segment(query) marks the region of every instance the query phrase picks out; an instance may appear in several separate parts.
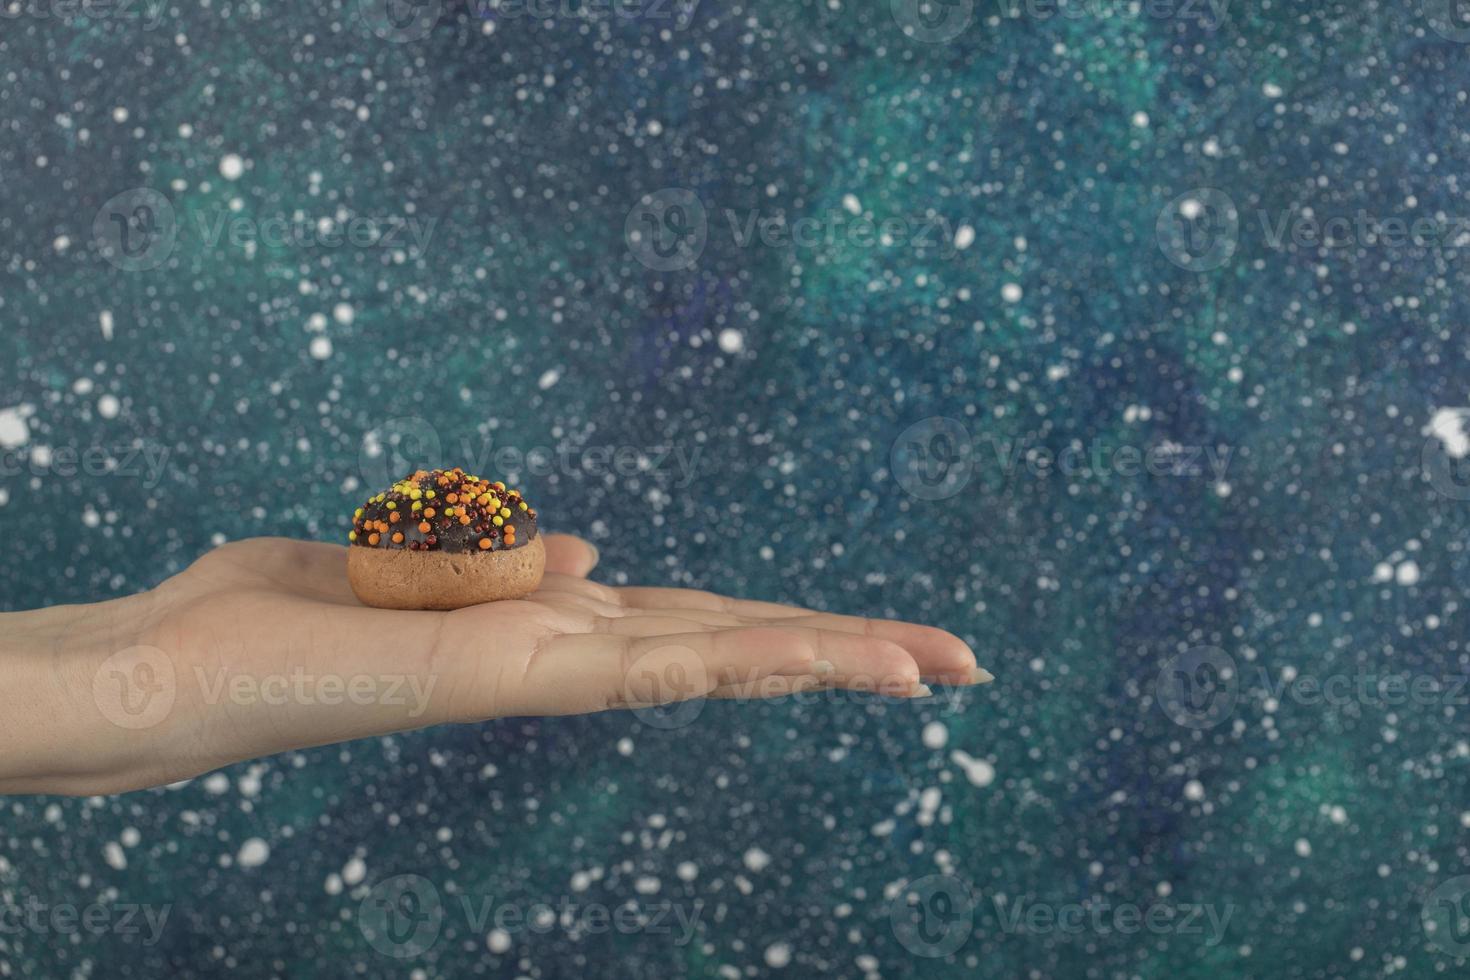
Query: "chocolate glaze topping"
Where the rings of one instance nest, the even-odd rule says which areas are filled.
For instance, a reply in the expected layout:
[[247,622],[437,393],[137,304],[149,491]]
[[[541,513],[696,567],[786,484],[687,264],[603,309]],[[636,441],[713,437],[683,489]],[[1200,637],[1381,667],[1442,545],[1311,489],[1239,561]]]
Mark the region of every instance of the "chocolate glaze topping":
[[449,470],[419,470],[370,499],[355,512],[349,542],[354,546],[461,553],[508,550],[528,544],[537,534],[536,511],[528,506],[517,490],[507,489],[503,482],[490,482],[456,468]]

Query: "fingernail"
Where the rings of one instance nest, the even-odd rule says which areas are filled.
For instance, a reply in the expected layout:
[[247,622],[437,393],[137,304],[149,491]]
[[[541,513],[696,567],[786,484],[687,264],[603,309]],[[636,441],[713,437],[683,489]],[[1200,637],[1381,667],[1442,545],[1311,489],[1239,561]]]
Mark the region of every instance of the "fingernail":
[[596,545],[590,542],[586,542],[592,553],[592,568],[595,568],[598,564],[600,560],[600,552]]
[[973,669],[971,683],[978,685],[991,682],[995,679],[993,674],[984,668],[978,666]]
[[819,675],[829,675],[836,672],[835,666],[832,662],[824,660],[817,660],[812,665],[812,673]]
[[933,691],[927,684],[919,683],[913,688],[908,696],[911,698],[916,698],[929,697],[933,695]]

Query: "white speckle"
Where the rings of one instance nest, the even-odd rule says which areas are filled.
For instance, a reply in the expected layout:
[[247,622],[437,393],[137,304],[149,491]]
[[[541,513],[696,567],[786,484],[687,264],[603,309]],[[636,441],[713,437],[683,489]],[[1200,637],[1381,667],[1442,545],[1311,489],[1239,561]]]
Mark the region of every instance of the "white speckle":
[[498,928],[490,931],[486,939],[487,948],[493,953],[502,954],[509,950],[511,946],[511,937],[507,931]]
[[114,330],[114,318],[111,310],[103,310],[99,315],[99,322],[101,331],[104,339],[109,341],[113,338]]
[[1015,283],[1006,283],[1002,288],[1002,297],[1006,302],[1011,303],[1019,302],[1023,295],[1023,291],[1020,285]]
[[758,847],[753,847],[746,851],[743,857],[743,861],[746,867],[753,872],[759,872],[765,869],[771,863],[771,856]]
[[922,741],[925,747],[932,749],[939,749],[944,747],[948,740],[948,730],[944,722],[934,721],[927,724],[922,731]]
[[638,878],[634,881],[634,890],[639,894],[647,895],[656,894],[661,890],[661,882],[657,877],[645,875]]
[[624,737],[617,742],[617,750],[619,754],[626,757],[632,755],[634,751],[634,744],[631,738]]
[[1372,581],[1376,583],[1381,583],[1391,581],[1394,576],[1394,570],[1392,565],[1387,562],[1380,562],[1375,565],[1372,577]]
[[791,958],[791,947],[785,943],[776,943],[767,947],[764,953],[764,958],[767,965],[773,968],[783,968],[790,964]]
[[99,414],[106,419],[111,419],[116,418],[120,410],[120,402],[113,394],[105,394],[99,399],[97,407]]
[[971,226],[967,224],[958,227],[954,236],[953,243],[956,249],[961,250],[969,248],[973,243],[975,239],[975,229]]
[[101,515],[90,505],[84,509],[82,517],[84,525],[90,528],[94,528],[100,526],[101,520]]
[[309,345],[309,352],[311,357],[318,360],[324,360],[330,357],[333,351],[333,346],[331,340],[325,336],[319,335],[312,338]]
[[1328,808],[1328,816],[1332,823],[1336,825],[1343,825],[1347,823],[1348,817],[1346,810],[1340,805],[1333,805]]
[[1437,437],[1443,445],[1446,453],[1454,458],[1463,458],[1470,454],[1470,434],[1466,430],[1466,423],[1470,418],[1470,409],[1462,408],[1442,408],[1436,410],[1424,433]]
[[845,195],[842,200],[842,207],[849,213],[855,216],[862,214],[862,207],[858,198],[854,195],[850,193]]
[[1414,560],[1407,560],[1399,565],[1395,571],[1395,581],[1402,586],[1411,586],[1417,584],[1420,579],[1420,568]]
[[242,845],[237,855],[237,862],[240,867],[247,868],[257,867],[264,864],[270,856],[270,848],[261,838],[248,838]]
[[339,895],[343,890],[344,886],[340,875],[331,872],[326,878],[324,884],[324,890],[329,895]]
[[995,777],[995,770],[992,764],[983,759],[975,759],[962,750],[955,750],[950,754],[951,761],[958,765],[963,769],[968,780],[977,787],[984,787],[990,785]]
[[1138,128],[1147,128],[1150,122],[1149,117],[1144,111],[1136,111],[1131,118],[1132,125]]
[[647,131],[650,135],[657,136],[663,132],[663,125],[657,120],[649,120],[646,126]]
[[112,116],[115,122],[119,123],[123,123],[127,121],[129,117],[129,111],[126,107],[118,106],[113,109]]
[[1203,206],[1201,202],[1195,198],[1189,197],[1180,202],[1179,209],[1181,216],[1191,220],[1196,218],[1203,212]]
[[544,372],[540,377],[538,381],[538,387],[542,390],[547,390],[557,384],[561,377],[560,369],[556,368],[552,368]]
[[29,438],[29,430],[18,406],[0,410],[0,448],[9,449],[19,448],[27,443]]
[[237,154],[230,153],[224,156],[219,162],[219,173],[227,180],[237,180],[242,176],[245,168],[244,160]]
[[349,886],[358,884],[364,880],[366,873],[366,866],[364,860],[359,857],[353,857],[344,866],[341,873],[342,881]]
[[1262,92],[1268,98],[1275,99],[1280,98],[1283,94],[1283,89],[1278,85],[1272,82],[1265,82],[1262,86]]
[[206,792],[215,795],[219,795],[225,793],[229,788],[230,783],[227,775],[217,772],[207,777],[202,784]]
[[53,242],[53,248],[59,254],[66,252],[69,248],[71,244],[70,236],[60,235]]
[[109,842],[104,845],[103,853],[106,863],[114,869],[121,870],[127,868],[127,860],[120,844],[116,842]]
[[1294,848],[1297,855],[1304,858],[1310,856],[1312,852],[1312,848],[1310,842],[1304,838],[1299,838],[1295,843]]
[[722,351],[728,354],[738,353],[744,349],[744,336],[740,330],[733,328],[725,328],[718,334],[718,345]]
[[[693,881],[698,877],[699,869],[695,863],[690,861],[684,861],[679,864],[676,869],[676,875],[682,881],[689,882]],[[1468,812],[1462,817],[1470,817],[1470,812]],[[1470,823],[1466,823],[1465,826],[1470,826]]]
[[336,304],[333,309],[333,318],[340,324],[345,325],[349,325],[353,322],[355,315],[354,307],[344,301]]
[[124,829],[120,836],[120,840],[123,846],[131,848],[136,846],[140,843],[141,835],[137,828],[129,827]]
[[1189,780],[1184,787],[1184,794],[1186,799],[1193,801],[1199,801],[1204,799],[1205,793],[1204,788],[1201,782],[1197,780]]

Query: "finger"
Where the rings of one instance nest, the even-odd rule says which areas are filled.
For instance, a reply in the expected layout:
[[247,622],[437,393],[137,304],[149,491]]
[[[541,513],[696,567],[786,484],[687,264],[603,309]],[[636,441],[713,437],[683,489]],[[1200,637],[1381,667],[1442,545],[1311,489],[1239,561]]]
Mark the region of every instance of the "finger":
[[519,671],[501,669],[496,682],[496,715],[556,715],[665,704],[705,695],[723,684],[754,681],[775,673],[811,674],[816,660],[812,643],[801,632],[758,628],[668,634],[642,637],[590,634],[559,636],[543,641]]
[[868,635],[894,642],[905,648],[919,663],[925,677],[941,683],[954,684],[984,683],[992,678],[988,671],[978,670],[974,654],[963,640],[944,630],[900,621],[820,613],[794,606],[750,600],[735,599],[706,591],[680,589],[639,587],[616,589],[625,604],[643,611],[681,609],[712,611],[735,616],[748,623],[764,622],[780,626],[796,625]]
[[616,589],[625,605],[643,608],[678,608],[699,609],[764,619],[775,619],[812,614],[812,610],[755,600],[736,599],[708,591],[689,589],[646,587],[625,587]]
[[546,552],[546,571],[585,579],[597,565],[599,558],[599,553],[596,547],[586,540],[572,535],[562,534],[547,534],[542,538]]
[[616,589],[582,578],[548,571],[544,575],[542,581],[538,587],[538,591],[551,590],[566,592],[592,597],[611,605],[623,606],[623,602]]
[[913,658],[924,678],[945,684],[965,684],[980,683],[991,678],[988,672],[977,672],[976,659],[968,645],[952,634],[936,628],[896,621],[832,614],[817,613],[812,615],[784,618],[779,622],[783,627],[802,626],[828,631],[865,636],[890,642],[902,648]]

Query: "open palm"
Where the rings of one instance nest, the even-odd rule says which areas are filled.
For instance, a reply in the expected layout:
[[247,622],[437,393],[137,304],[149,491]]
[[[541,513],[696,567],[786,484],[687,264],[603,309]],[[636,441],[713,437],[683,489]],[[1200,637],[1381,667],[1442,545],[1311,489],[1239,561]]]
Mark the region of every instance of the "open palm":
[[137,648],[172,672],[173,690],[167,712],[132,737],[146,756],[122,781],[129,786],[167,782],[258,755],[429,725],[510,716],[563,714],[662,704],[697,697],[772,697],[819,685],[852,688],[908,698],[929,693],[924,681],[969,685],[991,679],[961,640],[941,630],[898,622],[837,615],[683,589],[607,587],[585,578],[596,561],[596,550],[576,537],[547,535],[547,571],[539,590],[524,600],[498,602],[447,612],[382,610],[363,606],[347,584],[345,548],[279,538],[252,539],[220,547],[150,593]]

